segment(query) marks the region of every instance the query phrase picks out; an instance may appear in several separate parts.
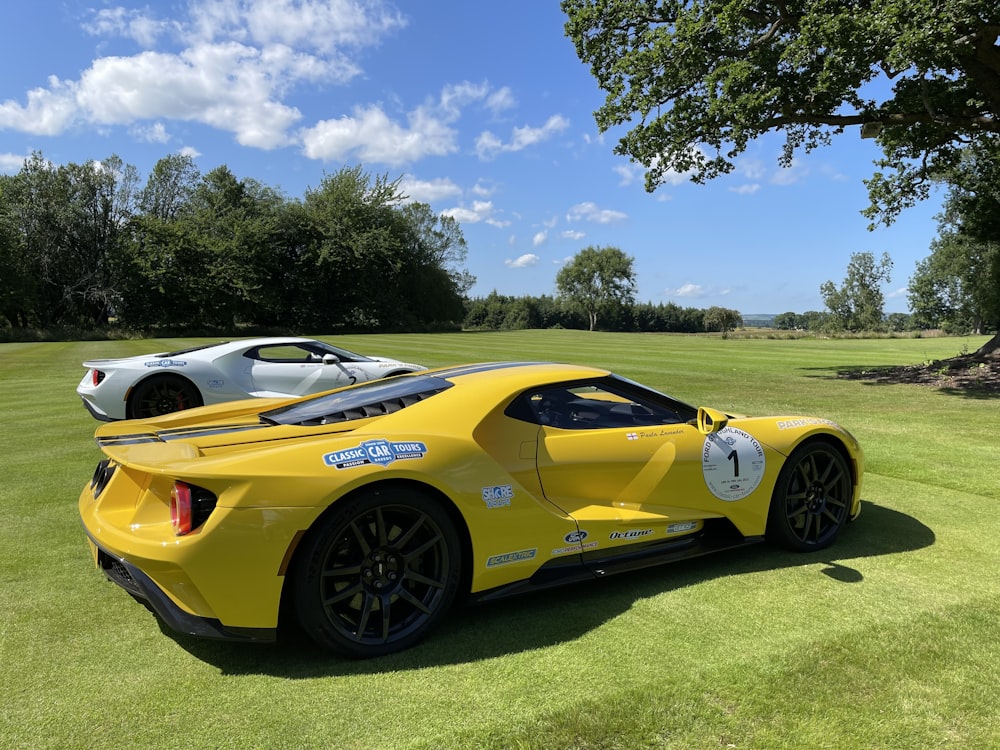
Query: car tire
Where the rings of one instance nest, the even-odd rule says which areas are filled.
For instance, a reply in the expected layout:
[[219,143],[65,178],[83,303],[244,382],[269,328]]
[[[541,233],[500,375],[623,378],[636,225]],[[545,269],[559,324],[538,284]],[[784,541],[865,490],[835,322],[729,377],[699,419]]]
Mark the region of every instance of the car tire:
[[797,448],[786,461],[779,474],[770,504],[766,536],[769,541],[790,550],[807,552],[824,549],[833,543],[848,521],[854,490],[854,481],[846,460],[836,446],[826,441],[812,441]]
[[161,375],[148,378],[142,381],[133,389],[127,404],[127,418],[150,418],[203,405],[203,399],[197,387],[190,381],[183,377],[175,375]]
[[368,490],[333,507],[307,535],[298,551],[292,571],[293,603],[301,629],[324,648],[352,658],[370,658],[409,648],[424,638],[442,619],[456,598],[462,569],[460,540],[449,514],[435,498],[419,491],[395,485]]

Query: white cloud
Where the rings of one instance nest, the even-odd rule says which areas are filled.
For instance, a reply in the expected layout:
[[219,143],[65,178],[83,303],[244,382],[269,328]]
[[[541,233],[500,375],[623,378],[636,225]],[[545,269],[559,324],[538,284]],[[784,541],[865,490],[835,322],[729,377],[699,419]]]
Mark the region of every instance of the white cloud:
[[530,254],[524,254],[515,259],[508,259],[504,261],[505,265],[510,268],[523,268],[535,266],[541,261],[538,255],[528,253]]
[[319,122],[301,131],[304,154],[310,158],[343,161],[353,157],[366,162],[377,162],[397,166],[414,162],[429,156],[444,156],[457,151],[457,132],[452,126],[461,116],[463,108],[488,96],[490,91],[488,84],[463,83],[444,86],[437,101],[429,101],[407,113],[405,126],[394,120],[379,106],[355,107],[351,115]]
[[471,192],[478,197],[490,197],[495,191],[495,187],[484,184],[482,181],[478,181],[471,189]]
[[727,188],[729,191],[740,195],[752,195],[758,192],[760,188],[759,184],[753,183],[755,184],[746,184],[736,187]]
[[637,174],[641,174],[641,170],[634,165],[620,165],[613,167],[613,171],[620,176],[619,186],[627,186],[631,184],[635,181]]
[[151,125],[134,127],[130,129],[130,133],[138,140],[153,143],[168,143],[171,139],[171,135],[167,132],[163,123],[158,122]]
[[495,114],[499,114],[500,112],[511,109],[516,106],[517,102],[510,88],[504,87],[494,92],[487,98],[486,103],[487,108]]
[[[268,150],[294,142],[290,130],[302,117],[298,109],[283,102],[287,93],[304,82],[346,83],[361,73],[356,50],[373,45],[407,24],[405,17],[381,0],[191,0],[185,16],[169,21],[158,19],[153,13],[115,6],[91,12],[83,29],[96,36],[129,38],[146,49],[137,55],[96,58],[75,82],[49,78],[47,86],[29,90],[23,103],[11,99],[0,104],[0,128],[42,135],[56,135],[79,123],[132,126],[138,137],[148,138],[150,131],[140,125],[152,120],[197,122],[233,134],[240,144]],[[428,125],[419,110],[411,114],[409,127],[394,131],[384,127],[374,131],[375,143],[358,155],[383,156],[387,145],[430,137],[430,149],[440,148],[443,127]],[[318,132],[305,131],[311,148],[321,148],[325,131],[320,123]],[[152,49],[163,40],[178,44],[177,49]],[[411,144],[405,155],[424,152]]]
[[696,298],[703,297],[706,292],[703,286],[689,282],[674,290],[667,290],[668,296],[672,295],[684,298]]
[[897,298],[905,296],[908,292],[909,288],[904,286],[886,294],[886,298],[891,299]]
[[191,21],[187,32],[196,39],[243,38],[250,43],[264,46],[274,44],[314,49],[326,53],[345,47],[363,47],[373,45],[389,34],[408,25],[405,17],[380,0],[194,0],[191,5]]
[[92,20],[83,24],[84,30],[95,36],[118,36],[132,39],[140,45],[147,48],[152,47],[162,35],[176,28],[173,23],[151,17],[139,10],[120,7],[93,10]]
[[481,221],[487,221],[491,219],[493,214],[494,208],[492,202],[486,201],[474,201],[472,208],[464,207],[457,207],[445,210],[441,214],[449,216],[461,223],[477,223]]
[[774,173],[771,179],[771,183],[777,185],[791,185],[800,182],[803,178],[809,174],[809,169],[805,167],[803,162],[798,159],[793,159],[791,165]]
[[485,131],[481,133],[476,142],[476,152],[480,159],[486,160],[494,158],[498,153],[515,152],[519,151],[546,140],[563,131],[569,126],[569,121],[560,115],[552,115],[543,126],[535,128],[527,126],[513,128],[510,141],[506,143],[490,131]]
[[758,159],[750,158],[742,158],[737,163],[738,173],[750,181],[758,181],[764,178],[768,169],[763,162]]
[[427,203],[442,199],[461,195],[462,189],[450,179],[442,178],[431,180],[419,180],[411,175],[405,175],[400,183],[400,190],[412,200]]
[[0,153],[0,173],[9,174],[17,174],[23,167],[27,156],[8,153]]
[[26,105],[22,106],[10,100],[0,103],[0,129],[6,128],[36,135],[58,135],[71,125],[77,117],[78,106],[76,102],[77,84],[73,82],[63,81],[53,76],[48,79],[48,89],[36,88],[28,92]]
[[566,230],[561,233],[561,237],[572,240],[579,240],[585,237],[586,235],[584,232],[576,230]]
[[351,115],[324,121],[302,131],[303,153],[312,159],[343,161],[353,157],[365,162],[378,162],[397,166],[413,162],[430,155],[444,156],[457,150],[455,130],[423,109],[410,113],[406,127],[394,121],[378,106],[356,107]]
[[606,209],[600,209],[594,202],[584,202],[575,205],[568,210],[567,217],[567,221],[590,221],[598,223],[605,224],[623,220],[627,218],[627,214],[618,211]]
[[537,247],[544,244],[547,239],[548,235],[548,231],[542,231],[535,234],[532,240],[532,246]]

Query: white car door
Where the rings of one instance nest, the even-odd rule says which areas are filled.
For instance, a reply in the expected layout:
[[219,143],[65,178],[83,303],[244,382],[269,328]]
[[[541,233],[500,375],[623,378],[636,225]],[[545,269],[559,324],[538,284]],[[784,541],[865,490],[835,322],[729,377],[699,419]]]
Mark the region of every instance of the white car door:
[[251,367],[251,377],[255,393],[259,395],[306,395],[351,384],[363,378],[332,356],[324,358],[302,346],[292,343],[260,347]]

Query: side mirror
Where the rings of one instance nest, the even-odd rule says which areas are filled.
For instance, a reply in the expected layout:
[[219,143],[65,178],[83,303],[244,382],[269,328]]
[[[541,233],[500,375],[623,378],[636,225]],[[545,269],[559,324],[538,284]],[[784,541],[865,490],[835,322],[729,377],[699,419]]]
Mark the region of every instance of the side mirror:
[[706,407],[700,407],[697,416],[697,427],[702,434],[707,435],[719,432],[727,426],[728,422],[728,416],[720,411]]
[[331,353],[327,353],[323,355],[322,361],[325,365],[338,364],[340,361],[339,357]]

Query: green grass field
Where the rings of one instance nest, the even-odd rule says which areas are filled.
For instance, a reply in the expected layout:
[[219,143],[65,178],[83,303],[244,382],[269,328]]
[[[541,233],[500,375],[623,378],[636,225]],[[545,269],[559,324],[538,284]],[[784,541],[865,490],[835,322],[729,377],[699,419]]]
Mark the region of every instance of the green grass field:
[[92,567],[75,505],[100,455],[91,438],[95,425],[75,395],[83,359],[145,353],[193,342],[188,340],[0,344],[0,748],[519,748],[560,749],[991,748],[1000,747],[1000,493],[997,397],[974,398],[917,386],[879,385],[836,377],[841,369],[933,361],[976,348],[986,339],[780,340],[552,331],[330,337],[350,349],[434,365],[468,361],[546,359],[605,366],[692,403],[746,413],[803,413],[835,418],[859,437],[867,456],[864,511],[833,548],[812,556],[761,546],[457,612],[424,644],[401,654],[361,663],[330,658],[304,643],[251,646],[192,640],[160,629],[155,618]]

